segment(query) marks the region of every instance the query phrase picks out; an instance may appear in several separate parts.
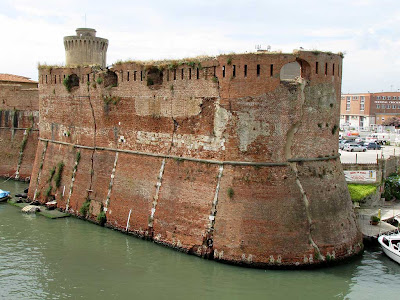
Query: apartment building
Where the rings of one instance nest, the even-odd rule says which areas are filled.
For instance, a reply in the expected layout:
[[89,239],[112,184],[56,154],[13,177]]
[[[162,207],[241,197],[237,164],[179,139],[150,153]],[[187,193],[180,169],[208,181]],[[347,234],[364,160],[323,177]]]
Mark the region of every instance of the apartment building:
[[341,99],[340,127],[342,128],[348,126],[357,130],[369,128],[372,125],[381,125],[386,120],[392,117],[400,117],[400,92],[383,92],[379,93],[369,93],[347,94],[342,94]]

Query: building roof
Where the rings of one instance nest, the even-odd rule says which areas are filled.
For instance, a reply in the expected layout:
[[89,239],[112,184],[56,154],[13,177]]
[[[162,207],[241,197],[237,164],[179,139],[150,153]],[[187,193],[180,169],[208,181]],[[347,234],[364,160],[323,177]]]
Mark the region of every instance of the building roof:
[[0,73],[0,82],[3,81],[11,82],[28,83],[37,83],[37,81],[34,81],[27,77],[17,75]]

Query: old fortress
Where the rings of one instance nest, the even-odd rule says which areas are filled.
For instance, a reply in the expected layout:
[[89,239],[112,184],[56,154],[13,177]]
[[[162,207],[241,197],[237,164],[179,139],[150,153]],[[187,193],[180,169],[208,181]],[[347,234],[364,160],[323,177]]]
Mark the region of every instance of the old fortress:
[[[32,139],[32,147],[23,158],[27,159],[30,153],[35,153],[31,175],[27,174],[23,159],[19,173],[30,176],[29,197],[44,203],[54,198],[59,208],[86,219],[192,254],[220,261],[257,267],[300,267],[324,264],[354,256],[362,250],[362,237],[356,226],[356,221],[339,158],[337,145],[339,125],[342,55],[326,52],[298,50],[291,53],[278,53],[263,51],[165,61],[135,61],[117,62],[111,68],[106,67],[107,39],[97,38],[95,29],[78,28],[75,36],[65,37],[66,66],[39,66],[39,119],[22,118],[25,130],[16,130],[21,142],[24,137]],[[1,131],[3,144],[10,140],[9,132]],[[54,181],[54,175],[61,167],[61,177]]]

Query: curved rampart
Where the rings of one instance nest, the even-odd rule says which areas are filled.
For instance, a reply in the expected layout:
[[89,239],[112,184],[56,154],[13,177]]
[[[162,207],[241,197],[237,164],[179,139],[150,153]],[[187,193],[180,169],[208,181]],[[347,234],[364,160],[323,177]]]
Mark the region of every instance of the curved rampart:
[[[40,69],[40,140],[28,196],[44,201],[47,196],[55,196],[59,207],[100,222],[105,214],[108,226],[120,229],[190,253],[232,263],[247,264],[255,266],[300,266],[315,265],[352,256],[363,249],[338,155],[337,145],[342,57],[334,54],[302,51],[291,54],[269,53],[226,55],[199,61],[143,63],[129,62],[115,65],[109,72],[88,67]],[[72,74],[78,75],[79,84],[67,92],[60,79]],[[64,166],[61,179],[57,187],[51,177],[52,171],[62,162]]]

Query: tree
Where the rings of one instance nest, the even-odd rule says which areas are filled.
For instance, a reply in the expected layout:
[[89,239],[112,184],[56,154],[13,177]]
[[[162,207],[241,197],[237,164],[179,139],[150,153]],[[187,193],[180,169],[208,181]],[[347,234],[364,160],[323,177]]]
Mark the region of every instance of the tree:
[[387,119],[382,123],[382,125],[387,126],[391,126],[400,127],[400,118],[396,117],[391,117]]

